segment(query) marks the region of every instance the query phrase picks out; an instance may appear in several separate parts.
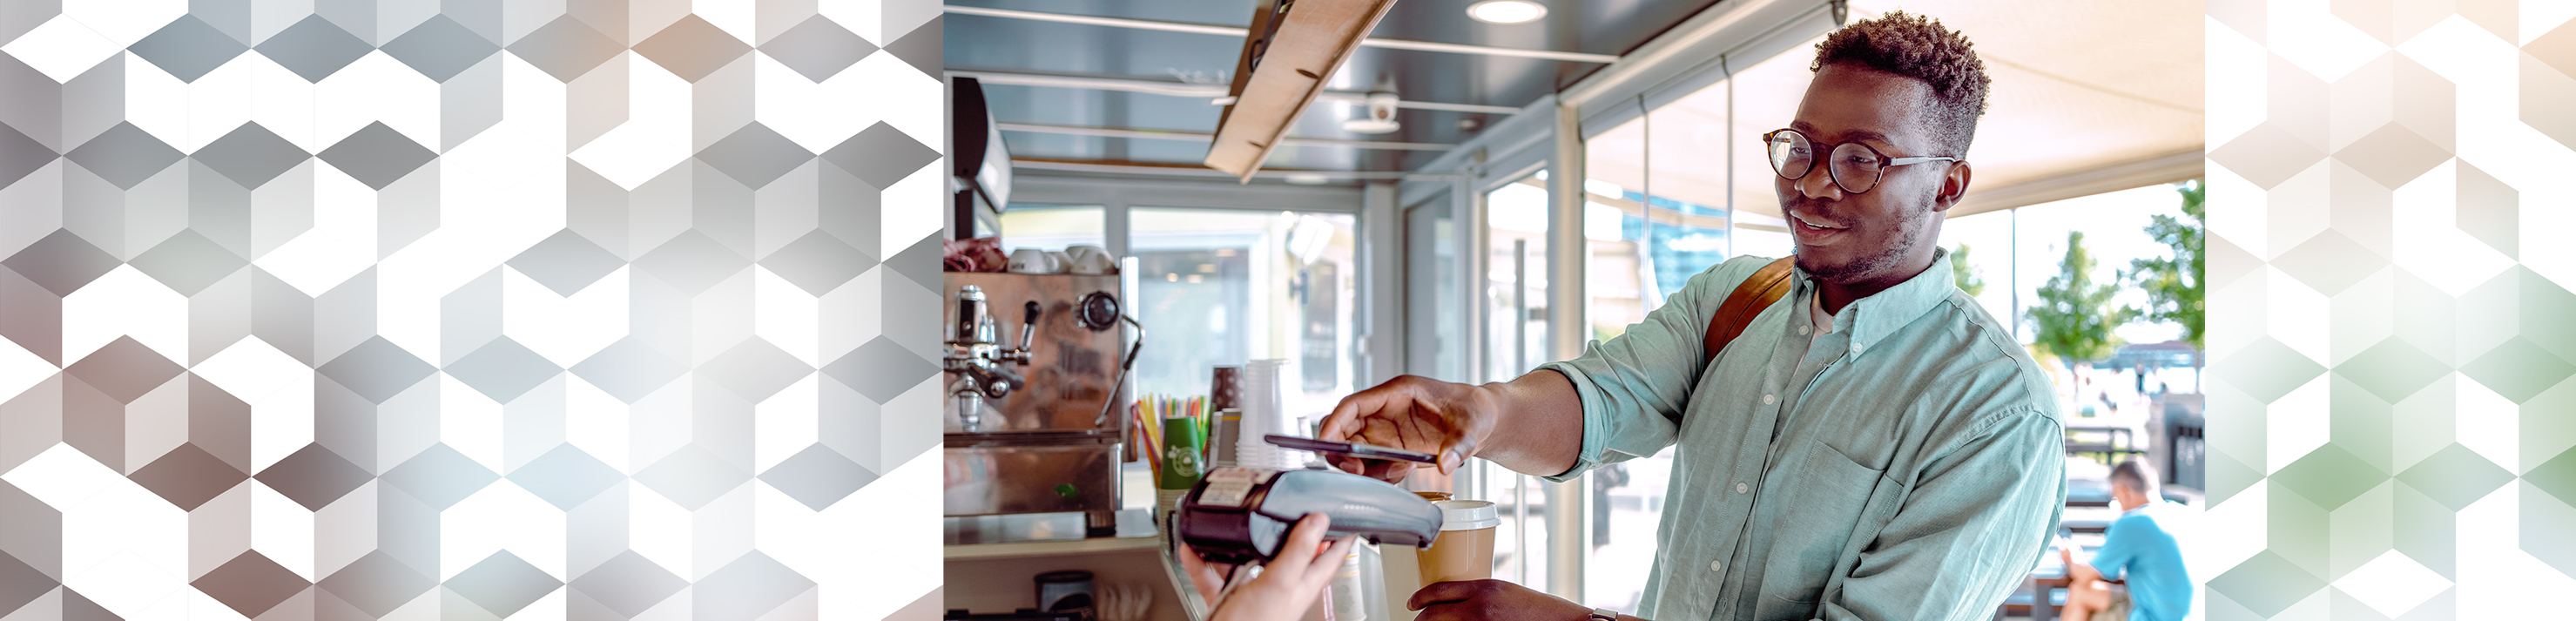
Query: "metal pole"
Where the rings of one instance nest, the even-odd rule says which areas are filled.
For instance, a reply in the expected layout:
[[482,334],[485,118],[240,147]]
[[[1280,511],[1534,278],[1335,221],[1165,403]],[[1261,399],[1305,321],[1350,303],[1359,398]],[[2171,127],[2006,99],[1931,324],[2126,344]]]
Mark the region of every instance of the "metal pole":
[[1516,237],[1513,241],[1513,290],[1512,295],[1514,316],[1508,324],[1513,331],[1513,360],[1500,371],[1515,377],[1525,369],[1528,359],[1528,316],[1527,285],[1528,239]]
[[[1548,244],[1546,323],[1549,347],[1541,354],[1548,360],[1565,360],[1581,356],[1591,332],[1587,314],[1588,240],[1584,233],[1584,211],[1587,207],[1583,185],[1588,175],[1578,109],[1562,104],[1557,111],[1556,148],[1550,187],[1551,207]],[[1582,597],[1587,538],[1584,530],[1586,494],[1582,493],[1583,475],[1566,482],[1548,484],[1548,504],[1546,508],[1548,560],[1547,593],[1578,602]]]

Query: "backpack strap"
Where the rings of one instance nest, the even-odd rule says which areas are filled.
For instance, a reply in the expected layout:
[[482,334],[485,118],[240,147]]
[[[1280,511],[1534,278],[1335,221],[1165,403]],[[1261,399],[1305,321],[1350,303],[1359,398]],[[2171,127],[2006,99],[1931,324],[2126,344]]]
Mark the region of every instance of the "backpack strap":
[[1704,360],[1711,360],[1748,327],[1750,322],[1764,310],[1791,292],[1793,281],[1792,257],[1782,257],[1762,267],[1738,285],[1712,316],[1704,338]]

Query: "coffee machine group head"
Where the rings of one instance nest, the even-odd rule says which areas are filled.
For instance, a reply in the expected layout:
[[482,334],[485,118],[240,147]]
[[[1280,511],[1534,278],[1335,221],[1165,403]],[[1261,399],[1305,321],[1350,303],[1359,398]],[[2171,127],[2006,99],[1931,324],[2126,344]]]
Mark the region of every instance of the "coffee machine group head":
[[1042,312],[1041,304],[1033,300],[1025,303],[1018,347],[1011,348],[1000,342],[997,322],[990,314],[986,295],[981,287],[966,284],[957,291],[957,320],[949,326],[944,369],[957,374],[958,380],[947,388],[950,405],[968,432],[980,431],[986,399],[1001,399],[1025,385],[1025,380],[1010,367],[1027,367],[1031,360],[1031,347]]

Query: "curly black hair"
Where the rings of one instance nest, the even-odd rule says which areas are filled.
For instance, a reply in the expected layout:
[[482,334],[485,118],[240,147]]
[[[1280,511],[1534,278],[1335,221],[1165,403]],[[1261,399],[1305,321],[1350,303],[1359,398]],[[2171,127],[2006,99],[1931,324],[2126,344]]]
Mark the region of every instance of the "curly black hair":
[[1968,38],[1941,25],[1937,20],[1899,10],[1877,18],[1852,23],[1830,34],[1819,45],[1810,71],[1819,71],[1829,64],[1847,64],[1921,80],[1933,90],[1925,117],[1937,142],[1946,152],[1939,155],[1963,158],[1972,140],[1978,119],[1985,111],[1989,82],[1983,65]]

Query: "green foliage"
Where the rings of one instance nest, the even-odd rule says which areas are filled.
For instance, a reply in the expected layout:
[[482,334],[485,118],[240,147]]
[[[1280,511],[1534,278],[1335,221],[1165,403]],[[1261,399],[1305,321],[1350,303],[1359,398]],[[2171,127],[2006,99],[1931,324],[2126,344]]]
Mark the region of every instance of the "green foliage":
[[2130,309],[2112,306],[2111,301],[2117,290],[2116,283],[2095,284],[2091,277],[2095,264],[2084,244],[2082,231],[2070,231],[2060,274],[2052,277],[2036,291],[2040,302],[2025,312],[2034,329],[2034,347],[2056,357],[2071,370],[2076,363],[2107,358],[2122,343],[2112,332],[2130,318]]
[[2128,307],[2125,312],[2151,321],[2176,323],[2182,327],[2183,339],[2197,348],[2204,348],[2205,308],[2205,185],[2198,179],[2177,186],[2183,200],[2182,209],[2188,219],[2159,215],[2144,229],[2150,236],[2172,248],[2172,258],[2133,259],[2130,269],[2121,274],[2123,279],[2134,283],[2146,292],[2149,304],[2144,308]]
[[1949,254],[1949,259],[1954,282],[1958,288],[1973,297],[1981,295],[1987,284],[1971,270],[1970,245],[1962,244]]

